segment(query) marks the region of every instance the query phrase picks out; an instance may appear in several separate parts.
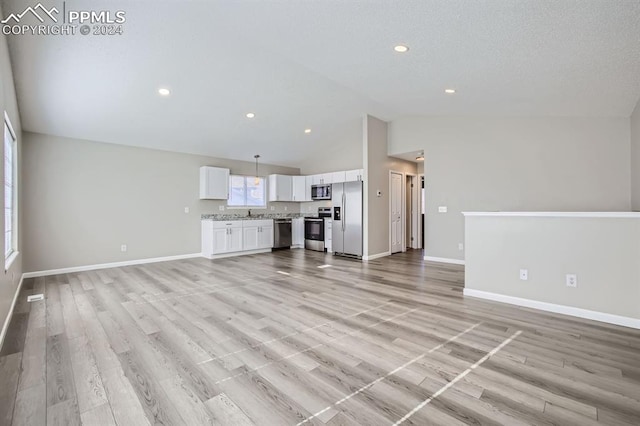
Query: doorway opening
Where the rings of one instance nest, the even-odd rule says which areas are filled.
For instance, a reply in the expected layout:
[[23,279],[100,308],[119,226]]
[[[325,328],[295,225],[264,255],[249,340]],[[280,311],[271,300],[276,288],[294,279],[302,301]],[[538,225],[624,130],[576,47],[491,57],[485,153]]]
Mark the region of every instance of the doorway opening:
[[420,217],[419,222],[420,232],[420,248],[425,249],[425,215],[426,210],[425,183],[424,175],[419,175],[420,181],[420,188],[419,193],[420,203]]
[[390,250],[391,254],[405,251],[403,230],[405,221],[403,217],[404,213],[403,203],[404,201],[403,185],[404,181],[404,176],[402,173],[391,171],[390,175]]
[[421,186],[419,183],[419,175],[407,174],[405,184],[405,232],[405,245],[406,249],[418,249],[422,248],[421,227],[420,221],[421,205],[420,199],[421,191]]

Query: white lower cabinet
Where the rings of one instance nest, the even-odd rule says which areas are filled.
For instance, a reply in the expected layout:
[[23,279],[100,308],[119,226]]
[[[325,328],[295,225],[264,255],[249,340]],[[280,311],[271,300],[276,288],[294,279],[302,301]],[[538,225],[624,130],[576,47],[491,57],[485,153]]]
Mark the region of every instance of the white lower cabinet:
[[256,226],[244,226],[243,229],[243,250],[254,250],[258,249],[258,233],[259,228]]
[[273,220],[247,220],[243,222],[244,244],[243,251],[271,248],[273,247]]
[[260,226],[258,232],[258,249],[266,249],[273,248],[274,238],[274,232],[273,221],[269,220],[269,225]]
[[241,251],[243,246],[242,227],[242,221],[214,221],[206,220],[202,222],[202,253],[205,255],[213,255]]
[[273,220],[244,220],[226,221],[202,220],[202,252],[203,256],[208,257],[238,252],[265,249],[273,248]]
[[300,248],[304,247],[304,218],[300,217],[301,218],[296,218],[292,219],[292,247],[300,247]]

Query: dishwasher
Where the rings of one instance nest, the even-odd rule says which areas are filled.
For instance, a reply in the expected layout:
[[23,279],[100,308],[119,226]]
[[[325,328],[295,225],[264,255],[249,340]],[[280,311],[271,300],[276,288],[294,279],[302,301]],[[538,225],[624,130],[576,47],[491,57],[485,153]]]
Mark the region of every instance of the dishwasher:
[[292,244],[292,218],[282,218],[280,219],[274,219],[274,244],[273,249],[289,249]]

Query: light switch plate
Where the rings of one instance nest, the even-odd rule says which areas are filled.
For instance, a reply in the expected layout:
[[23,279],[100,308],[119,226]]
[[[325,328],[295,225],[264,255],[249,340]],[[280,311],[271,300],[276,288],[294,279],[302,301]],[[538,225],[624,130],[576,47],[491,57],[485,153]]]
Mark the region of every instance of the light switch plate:
[[463,243],[459,243],[458,245],[458,249],[461,251],[464,250],[464,245]]
[[441,213],[447,213],[448,209],[447,210],[447,206],[439,206],[438,208],[438,212]]

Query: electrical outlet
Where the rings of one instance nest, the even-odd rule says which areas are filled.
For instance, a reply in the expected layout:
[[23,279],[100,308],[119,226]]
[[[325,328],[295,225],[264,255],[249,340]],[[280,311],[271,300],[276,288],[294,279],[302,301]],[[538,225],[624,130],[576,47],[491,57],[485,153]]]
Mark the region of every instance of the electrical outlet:
[[284,206],[284,210],[287,211],[288,209],[288,207],[286,206]]
[[220,205],[222,206],[219,206],[219,211],[223,211],[225,210],[225,206],[224,205]]
[[464,250],[464,245],[463,243],[459,243],[458,245],[458,249],[461,251]]
[[121,252],[127,252],[127,246],[126,244],[122,244],[120,248]]
[[441,213],[447,213],[448,209],[447,206],[439,206],[438,208],[438,212]]
[[184,213],[189,213],[190,211],[189,207],[185,207],[184,209]]
[[528,270],[526,269],[520,269],[520,280],[527,281],[528,279]]
[[576,288],[578,283],[577,282],[577,275],[573,274],[567,274],[566,277],[566,286]]
[[275,206],[271,206],[270,209],[272,211],[276,210],[275,209]]

